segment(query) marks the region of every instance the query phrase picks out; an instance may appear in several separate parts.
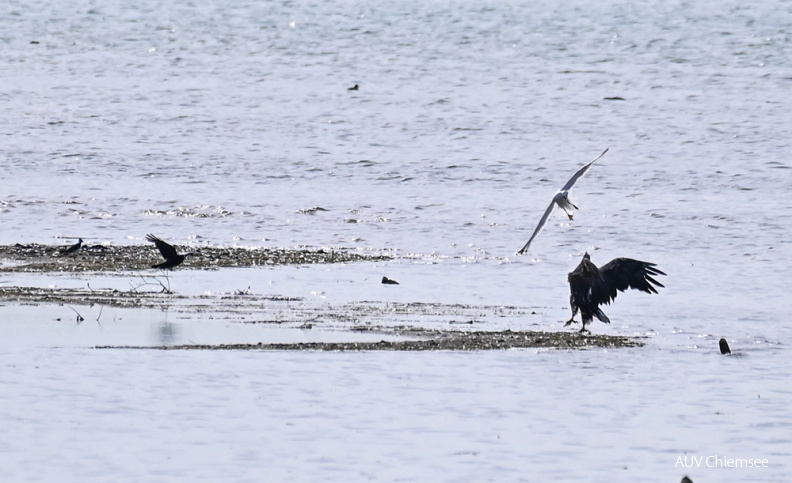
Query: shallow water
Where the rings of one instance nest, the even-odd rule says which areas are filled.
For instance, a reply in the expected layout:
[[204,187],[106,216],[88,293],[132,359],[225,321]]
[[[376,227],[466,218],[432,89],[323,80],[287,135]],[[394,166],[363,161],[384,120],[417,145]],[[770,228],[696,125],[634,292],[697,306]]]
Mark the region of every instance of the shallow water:
[[[302,298],[318,310],[353,303],[432,303],[521,307],[534,314],[499,318],[486,308],[480,326],[556,330],[568,316],[566,276],[586,250],[600,266],[618,255],[653,261],[667,273],[660,295],[624,294],[605,310],[614,324],[592,326],[595,332],[650,336],[647,348],[621,351],[394,354],[325,354],[112,352],[85,349],[102,337],[93,318],[77,325],[69,307],[0,306],[3,401],[0,406],[12,438],[1,444],[0,461],[12,479],[50,481],[69,474],[82,481],[171,479],[260,481],[263,467],[273,479],[536,480],[677,481],[686,473],[694,480],[786,481],[790,461],[788,372],[791,304],[783,278],[792,260],[789,144],[791,7],[736,2],[490,3],[458,1],[218,3],[193,6],[73,0],[33,9],[15,0],[0,5],[2,168],[0,172],[0,243],[142,243],[149,231],[175,243],[286,247],[370,247],[408,256],[392,262],[203,272],[180,270],[171,275],[174,292],[194,297],[250,289],[254,294]],[[554,216],[525,258],[513,255],[529,237],[555,190],[606,146],[611,148],[572,193],[580,209],[573,221]],[[3,274],[1,285],[127,287],[127,277]],[[675,468],[684,454],[769,459],[768,469]],[[122,316],[129,340],[154,339],[173,313],[146,311]],[[182,335],[197,327],[214,337],[257,339],[265,327],[207,323],[192,315]],[[722,336],[744,357],[720,357],[716,344]],[[398,280],[399,286],[380,285],[382,275]]]
[[[612,352],[543,352],[523,351],[456,353],[294,353],[113,351],[42,349],[20,353],[4,377],[4,411],[11,439],[5,440],[3,455],[10,479],[53,480],[63,473],[94,481],[112,473],[124,479],[172,479],[187,474],[198,480],[232,479],[243,482],[265,479],[299,481],[318,478],[336,481],[355,479],[392,480],[532,480],[538,475],[555,475],[559,480],[674,481],[683,472],[699,478],[738,478],[742,481],[782,481],[787,471],[789,432],[785,359],[779,351],[754,353],[742,358],[717,357],[710,351],[623,350]],[[771,463],[767,469],[675,468],[678,457],[683,456],[766,457]],[[742,378],[746,372],[762,373],[762,377]],[[76,384],[78,378],[102,384]]]

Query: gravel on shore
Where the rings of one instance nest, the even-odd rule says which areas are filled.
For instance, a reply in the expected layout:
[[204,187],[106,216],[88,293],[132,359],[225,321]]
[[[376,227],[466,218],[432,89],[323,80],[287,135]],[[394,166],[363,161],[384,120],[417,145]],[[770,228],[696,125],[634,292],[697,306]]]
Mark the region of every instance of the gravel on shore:
[[396,331],[381,328],[377,330],[384,334],[404,336],[404,340],[369,342],[328,342],[257,344],[214,344],[143,346],[98,346],[97,349],[140,349],[163,350],[248,350],[271,351],[458,351],[497,350],[524,348],[534,348],[568,350],[578,350],[598,348],[616,348],[639,347],[644,345],[640,338],[635,337],[604,335],[584,335],[577,332],[548,332],[526,331],[478,331],[403,329]]
[[[0,245],[0,260],[6,261],[0,265],[0,272],[118,272],[150,269],[154,264],[161,263],[163,259],[154,244],[121,246],[107,245],[86,245],[74,254],[61,254],[62,246],[36,244]],[[177,269],[209,269],[282,265],[345,263],[353,262],[391,260],[393,256],[386,253],[349,248],[299,248],[295,249],[279,248],[262,248],[194,246],[176,246],[178,253],[193,253]]]

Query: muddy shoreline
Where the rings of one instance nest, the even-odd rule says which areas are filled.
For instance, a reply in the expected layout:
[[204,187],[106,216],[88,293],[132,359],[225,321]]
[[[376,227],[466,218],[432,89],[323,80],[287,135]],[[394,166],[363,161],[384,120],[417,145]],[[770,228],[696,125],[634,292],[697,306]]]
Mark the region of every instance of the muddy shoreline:
[[[526,307],[431,303],[421,302],[363,302],[317,305],[287,296],[254,294],[247,291],[236,291],[208,296],[186,296],[170,292],[169,272],[150,270],[151,265],[162,261],[159,253],[153,245],[121,246],[94,245],[85,247],[75,254],[63,255],[57,246],[32,244],[0,246],[1,273],[114,273],[132,276],[129,290],[92,288],[89,282],[85,288],[24,287],[11,285],[0,286],[0,302],[29,305],[68,306],[82,320],[79,307],[112,307],[120,309],[154,309],[175,312],[186,318],[204,316],[226,319],[233,323],[274,325],[302,330],[310,329],[381,334],[390,339],[373,342],[316,342],[141,346],[96,346],[97,349],[202,350],[323,351],[455,351],[500,350],[525,348],[567,350],[637,347],[644,345],[643,339],[638,337],[580,334],[574,331],[481,330],[477,327],[492,327],[488,321],[506,318],[515,321],[515,326],[524,326],[537,313]],[[292,249],[189,247],[196,255],[188,258],[177,270],[193,269],[210,270],[226,268],[393,260],[394,254],[352,249]],[[179,252],[187,252],[188,247],[178,247]]]
[[94,347],[100,349],[202,350],[321,351],[461,351],[527,349],[581,350],[600,348],[611,349],[644,346],[644,337],[591,334],[581,334],[576,331],[480,330],[490,324],[485,322],[490,315],[504,316],[517,321],[530,320],[536,313],[523,307],[449,304],[363,302],[319,305],[305,303],[302,299],[279,296],[234,293],[192,297],[169,293],[108,290],[41,288],[31,287],[0,287],[0,302],[30,305],[64,306],[74,312],[79,323],[90,306],[113,307],[124,309],[164,310],[185,318],[199,317],[221,318],[233,323],[289,328],[299,331],[312,330],[355,333],[381,334],[389,339],[369,342],[324,342],[142,345],[115,345]]
[[213,350],[292,351],[331,351],[338,352],[361,351],[469,351],[537,348],[563,350],[581,350],[597,348],[617,348],[640,347],[645,345],[640,338],[623,336],[597,335],[583,335],[576,332],[490,331],[423,330],[415,328],[405,330],[393,331],[378,327],[377,331],[383,334],[404,336],[405,340],[370,342],[331,342],[256,344],[202,344],[147,346],[97,346],[96,349],[141,349],[170,351],[195,350]]
[[[64,254],[60,251],[65,247],[39,244],[0,245],[0,273],[19,272],[120,272],[150,270],[154,264],[164,262],[154,244],[124,246],[104,245],[85,245],[75,254]],[[301,248],[295,249],[271,248],[212,247],[175,246],[179,253],[193,253],[177,269],[209,269],[291,265],[344,263],[391,260],[395,256],[388,253],[349,248]]]

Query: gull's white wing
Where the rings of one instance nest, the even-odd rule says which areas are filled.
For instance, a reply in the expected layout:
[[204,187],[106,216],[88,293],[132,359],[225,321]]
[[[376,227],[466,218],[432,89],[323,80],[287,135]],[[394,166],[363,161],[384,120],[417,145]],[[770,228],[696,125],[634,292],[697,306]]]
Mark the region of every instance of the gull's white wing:
[[560,191],[569,191],[574,186],[578,179],[585,175],[596,161],[601,158],[604,154],[608,152],[609,148],[606,148],[599,156],[589,163],[578,170],[572,177],[563,187]]
[[532,235],[528,241],[517,253],[518,255],[522,255],[526,253],[530,245],[534,239],[541,231],[544,227],[556,204],[555,198],[551,202],[549,206],[540,220],[535,230]]

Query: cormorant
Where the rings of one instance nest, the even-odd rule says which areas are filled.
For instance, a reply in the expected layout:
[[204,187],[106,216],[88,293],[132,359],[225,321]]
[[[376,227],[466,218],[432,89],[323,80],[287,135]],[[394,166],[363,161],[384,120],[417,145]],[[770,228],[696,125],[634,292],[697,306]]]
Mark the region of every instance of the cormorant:
[[585,253],[581,262],[573,271],[568,274],[568,280],[570,287],[570,304],[573,316],[566,322],[565,327],[573,322],[576,314],[580,309],[582,320],[582,326],[581,333],[587,331],[586,325],[592,322],[594,316],[604,323],[610,323],[609,319],[598,306],[602,304],[608,304],[615,299],[619,291],[624,291],[628,289],[635,289],[649,293],[657,293],[656,287],[665,287],[651,276],[667,275],[655,267],[656,264],[627,258],[617,258],[599,268],[591,262],[589,254]]
[[79,238],[77,243],[67,247],[61,249],[60,252],[63,255],[76,253],[80,249],[83,242],[82,238]]
[[357,91],[359,88],[359,86],[360,85],[356,84],[353,86],[348,88],[347,90],[354,91],[352,90]]
[[578,209],[578,207],[571,203],[568,198],[569,192],[574,186],[577,181],[589,171],[593,164],[607,152],[609,148],[606,148],[599,156],[589,163],[578,170],[572,177],[554,196],[550,204],[543,215],[529,240],[517,253],[519,255],[524,255],[527,251],[534,238],[542,231],[550,215],[556,206],[560,207],[572,221],[573,215],[567,210]]
[[156,246],[165,260],[165,262],[151,266],[153,268],[170,269],[181,264],[187,256],[194,255],[194,253],[188,253],[184,255],[178,254],[173,246],[169,244],[157,237],[151,234],[147,234],[146,239],[147,241],[155,243]]

